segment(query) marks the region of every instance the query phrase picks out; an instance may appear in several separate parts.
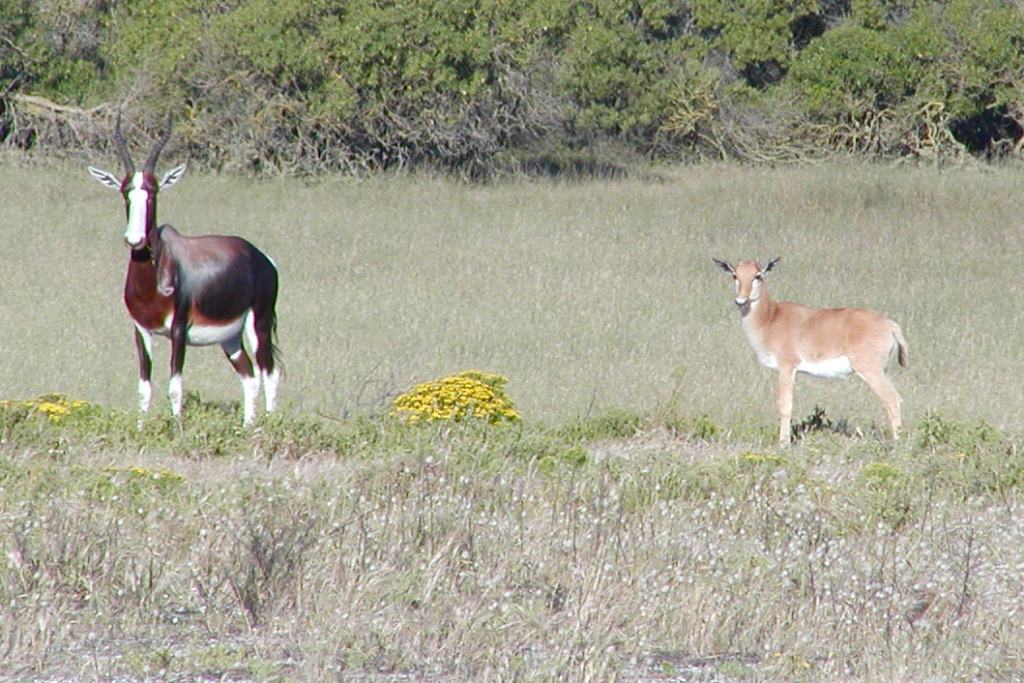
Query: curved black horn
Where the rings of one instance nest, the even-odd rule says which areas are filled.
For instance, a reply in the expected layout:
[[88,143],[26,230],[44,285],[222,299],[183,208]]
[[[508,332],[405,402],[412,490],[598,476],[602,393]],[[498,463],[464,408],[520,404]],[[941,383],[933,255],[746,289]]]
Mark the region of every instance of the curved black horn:
[[119,110],[117,116],[114,134],[114,139],[119,153],[122,159],[125,169],[126,175],[130,175],[134,173],[135,169],[134,163],[130,155],[121,130],[121,111]]
[[160,138],[159,138],[149,155],[144,166],[144,171],[150,172],[154,171],[156,162],[164,146],[169,139],[171,133],[172,115],[168,114],[166,127]]

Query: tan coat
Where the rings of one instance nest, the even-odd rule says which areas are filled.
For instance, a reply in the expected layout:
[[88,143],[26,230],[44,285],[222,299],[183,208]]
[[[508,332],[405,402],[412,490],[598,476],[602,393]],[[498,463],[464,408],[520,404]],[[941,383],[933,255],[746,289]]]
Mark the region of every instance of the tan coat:
[[734,276],[736,288],[735,302],[742,316],[742,327],[761,365],[779,370],[778,410],[780,415],[779,441],[785,444],[790,442],[793,386],[796,373],[801,372],[828,378],[842,378],[854,372],[865,381],[884,404],[894,439],[898,439],[901,422],[900,398],[885,372],[890,357],[896,352],[900,366],[907,366],[907,345],[898,324],[880,313],[862,308],[844,308],[822,309],[791,302],[778,302],[771,298],[764,284],[764,276],[779,261],[775,258],[763,269],[757,261],[739,261],[735,267],[715,258],[715,263]]

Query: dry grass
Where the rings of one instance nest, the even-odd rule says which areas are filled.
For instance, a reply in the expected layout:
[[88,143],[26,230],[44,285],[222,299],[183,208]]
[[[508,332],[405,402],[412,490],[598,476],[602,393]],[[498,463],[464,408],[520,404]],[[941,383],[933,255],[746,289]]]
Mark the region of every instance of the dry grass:
[[[1017,440],[960,430],[955,438],[935,440],[942,424],[914,434],[915,445],[891,451],[878,442],[818,434],[788,453],[686,439],[654,426],[622,440],[593,435],[581,441],[534,428],[464,426],[410,429],[397,423],[359,424],[290,460],[275,454],[274,434],[302,442],[302,423],[268,425],[254,437],[228,437],[230,455],[188,454],[188,438],[130,437],[119,447],[110,438],[132,430],[127,413],[122,421],[54,430],[5,419],[0,495],[0,536],[6,561],[0,572],[0,597],[11,615],[0,630],[0,648],[10,677],[46,680],[241,679],[425,681],[532,680],[1006,680],[1024,674],[1020,595],[1024,585],[1023,465]],[[211,443],[230,433],[235,416],[193,417],[189,428]]]
[[[185,379],[205,400],[187,407],[184,433],[169,423],[164,399],[143,431],[134,430],[134,351],[119,294],[124,264],[119,200],[79,170],[1,169],[5,270],[0,308],[0,399],[60,391],[104,405],[58,425],[0,408],[0,598],[9,615],[0,626],[0,678],[50,680],[736,680],[1008,680],[1024,676],[1021,606],[1024,566],[1019,343],[1024,323],[1009,286],[1024,247],[1016,206],[1017,171],[935,171],[855,167],[761,170],[715,167],[672,171],[660,180],[469,187],[432,180],[256,184],[223,178],[189,178],[162,198],[161,215],[185,231],[242,232],[274,257],[282,271],[281,342],[288,363],[283,414],[245,435],[220,401],[238,401],[240,391],[218,350],[190,350]],[[800,379],[796,415],[820,405],[869,434],[862,439],[815,432],[789,452],[771,448],[774,376],[756,365],[732,310],[729,281],[709,263],[710,256],[783,255],[771,285],[776,296],[822,305],[866,305],[900,320],[911,346],[911,368],[895,373],[909,420],[908,440],[894,448],[870,436],[883,413],[864,385]],[[316,420],[311,414],[378,413],[382,397],[419,380],[472,367],[506,374],[524,425],[407,427],[385,419]],[[605,412],[614,406],[653,416],[639,419]],[[158,386],[166,380],[164,343],[159,347]]]
[[[784,256],[770,284],[777,297],[821,305],[861,305],[884,311],[902,324],[911,346],[911,370],[895,373],[911,425],[929,410],[1024,429],[1016,403],[1024,383],[1017,338],[1024,336],[1024,309],[1013,304],[1012,282],[1024,249],[1018,206],[1019,171],[942,171],[856,166],[775,170],[711,167],[676,170],[660,180],[469,187],[442,181],[401,179],[308,184],[191,177],[161,197],[160,216],[187,232],[239,232],[273,255],[281,269],[280,344],[289,362],[282,397],[297,409],[335,416],[377,409],[380,397],[417,381],[474,367],[510,376],[509,390],[528,419],[560,420],[613,407],[705,413],[731,429],[772,421],[774,376],[757,365],[730,304],[729,284],[708,257]],[[5,250],[4,296],[0,300],[0,375],[6,396],[30,396],[53,390],[123,408],[134,403],[135,365],[131,330],[119,299],[125,261],[120,199],[75,168],[45,170],[8,167],[0,172],[0,190],[6,199],[0,237]],[[866,428],[883,420],[881,408],[862,383],[800,379],[794,414],[805,415],[817,404]],[[240,389],[219,351],[199,349],[188,354],[185,387],[211,399],[239,399]],[[165,410],[167,344],[157,343],[157,407]]]

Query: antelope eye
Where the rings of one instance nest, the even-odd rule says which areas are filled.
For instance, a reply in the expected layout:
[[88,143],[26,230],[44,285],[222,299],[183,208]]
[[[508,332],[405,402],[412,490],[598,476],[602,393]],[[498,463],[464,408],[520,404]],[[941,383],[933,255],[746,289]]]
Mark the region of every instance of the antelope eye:
[[755,275],[755,280],[762,280],[763,278],[763,273],[759,273]]

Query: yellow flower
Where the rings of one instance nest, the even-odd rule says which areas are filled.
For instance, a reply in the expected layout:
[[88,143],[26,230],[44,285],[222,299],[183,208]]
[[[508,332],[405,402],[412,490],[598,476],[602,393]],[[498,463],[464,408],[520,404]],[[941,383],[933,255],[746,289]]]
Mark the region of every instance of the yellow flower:
[[0,402],[0,407],[6,408],[18,406],[23,407],[43,415],[53,424],[59,424],[70,415],[87,407],[88,403],[83,400],[73,400],[62,394],[53,393],[44,395],[37,398],[20,401],[13,401],[7,400]]
[[391,414],[404,418],[411,424],[423,421],[458,420],[466,418],[484,419],[492,423],[520,420],[520,416],[515,410],[512,402],[503,390],[508,378],[500,375],[472,370],[418,384],[394,400]]

